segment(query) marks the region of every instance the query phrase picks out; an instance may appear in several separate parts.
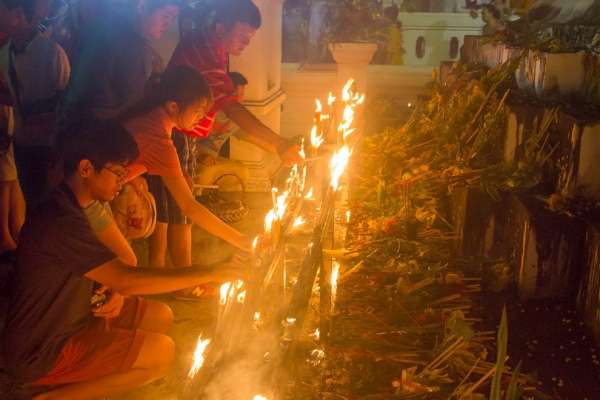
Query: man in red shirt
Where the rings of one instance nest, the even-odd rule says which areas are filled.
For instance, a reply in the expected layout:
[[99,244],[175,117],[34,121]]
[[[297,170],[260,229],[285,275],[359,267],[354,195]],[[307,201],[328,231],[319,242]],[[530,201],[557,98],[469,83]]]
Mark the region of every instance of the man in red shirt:
[[280,136],[261,122],[245,107],[239,103],[233,82],[228,74],[229,55],[239,56],[245,49],[261,25],[261,17],[259,9],[251,0],[223,0],[217,4],[213,22],[208,26],[191,31],[182,38],[173,55],[170,64],[189,66],[199,71],[209,83],[214,103],[207,115],[194,130],[185,134],[197,137],[207,137],[211,132],[216,113],[222,111],[247,134],[247,140],[270,152],[278,154],[284,163],[291,165],[302,161],[299,155],[299,147]]

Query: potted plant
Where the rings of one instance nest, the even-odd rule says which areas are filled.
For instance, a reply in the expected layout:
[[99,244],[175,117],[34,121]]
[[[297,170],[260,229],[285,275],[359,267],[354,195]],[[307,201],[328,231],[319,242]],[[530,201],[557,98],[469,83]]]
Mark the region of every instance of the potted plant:
[[383,42],[388,24],[383,15],[383,6],[381,1],[367,0],[326,0],[326,16],[325,21],[327,28],[325,34],[329,49],[335,61],[339,64],[351,63],[362,64],[369,64],[378,48],[378,43]]

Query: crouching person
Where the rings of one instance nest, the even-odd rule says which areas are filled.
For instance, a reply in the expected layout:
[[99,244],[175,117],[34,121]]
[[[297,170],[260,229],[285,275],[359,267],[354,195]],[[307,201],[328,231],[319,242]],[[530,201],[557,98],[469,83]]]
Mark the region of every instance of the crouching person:
[[239,278],[239,267],[227,265],[212,269],[187,268],[170,270],[135,268],[126,265],[101,243],[92,231],[83,209],[94,201],[111,201],[118,192],[127,174],[127,165],[138,157],[136,142],[117,124],[90,122],[68,135],[61,152],[64,162],[65,180],[37,209],[28,216],[19,241],[15,270],[10,287],[8,316],[2,342],[7,365],[15,380],[33,388],[37,394],[33,399],[93,399],[134,389],[165,375],[173,359],[175,343],[165,334],[172,321],[172,312],[166,304],[137,297],[141,295],[169,292],[201,284]]

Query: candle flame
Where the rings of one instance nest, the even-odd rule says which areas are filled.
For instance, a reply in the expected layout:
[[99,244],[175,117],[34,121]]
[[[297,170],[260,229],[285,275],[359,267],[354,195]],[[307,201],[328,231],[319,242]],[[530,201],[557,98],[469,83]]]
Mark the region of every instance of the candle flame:
[[268,398],[262,395],[255,395],[252,400],[268,400]]
[[246,292],[245,290],[241,292],[237,295],[237,301],[238,303],[243,304],[245,301],[246,296]]
[[305,224],[305,220],[304,219],[302,216],[298,216],[293,223],[293,228],[297,228]]
[[252,245],[253,251],[255,251],[257,247],[259,240],[259,236],[256,236],[253,240]]
[[328,95],[328,100],[327,102],[328,106],[332,106],[335,101],[336,101],[336,97],[334,96],[333,96],[332,92],[329,92]]
[[354,83],[354,79],[349,79],[344,86],[342,90],[342,99],[345,103],[346,102],[350,101],[352,98],[351,89]]
[[315,100],[316,106],[315,110],[317,113],[321,113],[323,110],[323,108],[320,100],[318,99]]
[[352,151],[346,144],[334,153],[331,159],[330,164],[331,176],[330,185],[334,191],[337,191],[339,187],[341,177],[343,174],[348,164]]
[[224,282],[220,287],[220,304],[224,306],[227,302],[229,295],[230,290],[232,287],[232,283],[230,282]]
[[349,224],[350,222],[351,216],[351,212],[352,211],[348,210],[346,212],[346,223]]
[[254,313],[254,321],[257,322],[259,321],[261,317],[261,313],[257,311],[257,312]]
[[318,341],[319,339],[320,341],[320,332],[319,328],[316,328],[314,332],[311,335],[314,339]]
[[267,233],[271,232],[274,220],[277,218],[276,214],[274,210],[269,210],[269,211],[265,217],[264,228]]
[[304,197],[305,199],[310,200],[314,200],[314,189],[312,186]]
[[188,379],[193,379],[197,373],[203,365],[205,361],[204,354],[207,348],[211,341],[210,339],[202,339],[202,335],[199,335],[195,351],[193,357],[193,363],[188,374]]
[[312,127],[310,135],[310,141],[312,146],[317,149],[323,144],[324,140],[323,135],[318,133],[318,128],[316,125]]
[[331,307],[333,312],[333,308],[334,310],[337,291],[337,284],[339,273],[340,268],[340,264],[336,261],[332,261],[331,282]]

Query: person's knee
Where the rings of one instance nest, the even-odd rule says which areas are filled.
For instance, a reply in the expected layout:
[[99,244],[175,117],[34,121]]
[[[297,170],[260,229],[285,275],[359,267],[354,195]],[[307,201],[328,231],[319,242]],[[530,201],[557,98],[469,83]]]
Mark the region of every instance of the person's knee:
[[169,306],[165,304],[157,301],[155,307],[153,311],[156,318],[157,324],[156,323],[159,332],[165,332],[169,330],[173,324],[174,319],[174,315],[172,310]]
[[143,344],[137,359],[133,367],[148,370],[150,374],[156,377],[164,376],[171,366],[174,359],[175,349],[175,343],[170,337],[163,334],[155,333],[146,333]]

